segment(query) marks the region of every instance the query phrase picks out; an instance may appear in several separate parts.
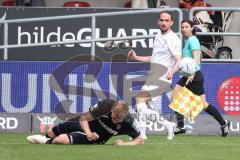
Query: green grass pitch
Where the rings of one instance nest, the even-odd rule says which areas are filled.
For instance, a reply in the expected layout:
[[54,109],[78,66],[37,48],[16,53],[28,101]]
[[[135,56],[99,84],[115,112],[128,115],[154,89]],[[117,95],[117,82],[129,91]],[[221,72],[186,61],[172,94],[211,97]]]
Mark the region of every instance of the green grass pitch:
[[26,140],[26,134],[12,134],[0,133],[0,160],[175,160],[238,160],[240,157],[240,136],[229,136],[225,138],[218,136],[195,136],[183,135],[175,136],[174,140],[170,142],[166,139],[166,136],[160,136],[156,135],[148,136],[148,139],[143,146],[127,146],[121,147],[112,145],[116,139],[121,139],[128,140],[128,137],[124,136],[114,137],[106,145],[50,145],[28,144]]

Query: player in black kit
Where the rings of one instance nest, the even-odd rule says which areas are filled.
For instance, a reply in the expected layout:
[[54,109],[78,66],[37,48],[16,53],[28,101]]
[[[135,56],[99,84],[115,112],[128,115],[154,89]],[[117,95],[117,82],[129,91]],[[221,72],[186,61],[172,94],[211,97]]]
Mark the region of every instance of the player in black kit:
[[30,143],[49,144],[103,144],[107,142],[112,136],[121,135],[129,135],[132,139],[131,141],[125,142],[122,140],[118,140],[114,143],[117,145],[137,145],[144,144],[144,140],[136,126],[136,124],[132,116],[130,115],[128,105],[123,101],[115,101],[108,99],[106,99],[101,101],[97,104],[89,109],[89,111],[84,113],[80,116],[71,120],[61,123],[51,128],[47,131],[46,136],[38,135],[32,135],[27,137],[27,139]]

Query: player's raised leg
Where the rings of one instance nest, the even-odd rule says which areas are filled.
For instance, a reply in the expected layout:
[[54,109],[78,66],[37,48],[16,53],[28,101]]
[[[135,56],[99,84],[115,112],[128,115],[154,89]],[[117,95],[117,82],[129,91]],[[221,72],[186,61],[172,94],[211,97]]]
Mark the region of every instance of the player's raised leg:
[[152,115],[154,115],[155,118],[156,116],[156,121],[162,125],[168,130],[168,134],[167,138],[170,140],[173,139],[174,135],[174,130],[176,126],[177,125],[173,122],[168,121],[166,120],[161,116],[160,116],[158,112],[154,110],[149,106],[147,102],[150,101],[151,101],[151,97],[148,91],[140,91],[136,98],[137,105],[136,103],[137,108],[139,123],[139,129],[141,134],[145,139],[147,138],[146,133],[146,123]]

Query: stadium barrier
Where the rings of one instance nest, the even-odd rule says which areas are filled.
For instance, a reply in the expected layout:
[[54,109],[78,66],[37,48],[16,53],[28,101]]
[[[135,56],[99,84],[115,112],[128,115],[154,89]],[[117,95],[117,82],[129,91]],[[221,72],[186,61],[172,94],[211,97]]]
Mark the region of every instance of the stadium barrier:
[[[132,15],[141,14],[158,13],[164,10],[172,11],[176,11],[178,14],[179,19],[177,20],[180,22],[183,18],[182,11],[178,8],[168,8],[166,9],[163,8],[159,9],[144,10],[130,11],[113,12],[103,13],[96,13],[88,14],[76,15],[58,16],[50,17],[30,18],[20,19],[0,20],[0,24],[4,24],[4,33],[3,44],[0,48],[0,49],[4,49],[3,58],[4,60],[8,60],[8,49],[13,48],[31,47],[38,46],[46,46],[62,44],[69,44],[82,43],[91,42],[91,54],[94,58],[95,56],[95,48],[96,42],[109,41],[127,40],[132,39],[138,39],[154,37],[154,35],[133,36],[129,36],[110,38],[97,38],[96,35],[96,18],[101,17],[115,16],[124,15]],[[75,19],[78,18],[91,18],[91,39],[87,40],[88,39],[82,40],[70,40],[51,42],[36,43],[20,44],[22,45],[17,44],[13,44],[9,45],[8,43],[9,35],[8,37],[9,31],[9,24],[16,23],[25,23],[40,22],[49,21],[64,20]],[[179,22],[178,24],[178,33],[181,37],[180,32],[180,24]]]
[[[194,8],[190,9],[189,14],[189,19],[191,20],[195,19],[192,17],[194,17],[194,13],[197,11],[225,11],[229,12],[233,11],[236,12],[234,11],[240,12],[240,8],[222,7],[192,7]],[[201,35],[208,35],[229,36],[240,36],[240,32],[199,32],[196,34]]]
[[[209,61],[214,61],[215,58],[219,61],[228,61],[226,62],[232,61],[236,61],[235,57],[234,60],[230,60],[234,57],[232,53],[232,46],[238,44],[231,44],[231,46],[225,46],[224,41],[224,36],[240,36],[240,32],[229,32],[228,29],[231,28],[231,23],[234,12],[240,12],[240,8],[222,7],[193,7],[189,12],[189,19],[196,23],[195,28],[197,32],[196,33],[201,44],[201,48],[203,55],[203,59],[205,55],[207,57],[214,58],[214,59],[208,59],[206,60]],[[236,21],[237,19],[238,18],[234,19]],[[210,12],[211,14],[208,13]]]

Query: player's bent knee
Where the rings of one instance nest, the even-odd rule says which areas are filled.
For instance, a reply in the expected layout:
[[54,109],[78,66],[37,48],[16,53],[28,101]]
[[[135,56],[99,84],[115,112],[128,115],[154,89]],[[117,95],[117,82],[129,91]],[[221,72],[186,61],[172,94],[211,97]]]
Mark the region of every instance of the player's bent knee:
[[55,144],[70,144],[70,142],[67,134],[62,134],[60,135],[55,138],[54,139],[52,143]]
[[150,100],[151,98],[151,96],[149,92],[147,91],[141,91],[137,94],[136,99],[137,103],[144,102],[146,102]]

